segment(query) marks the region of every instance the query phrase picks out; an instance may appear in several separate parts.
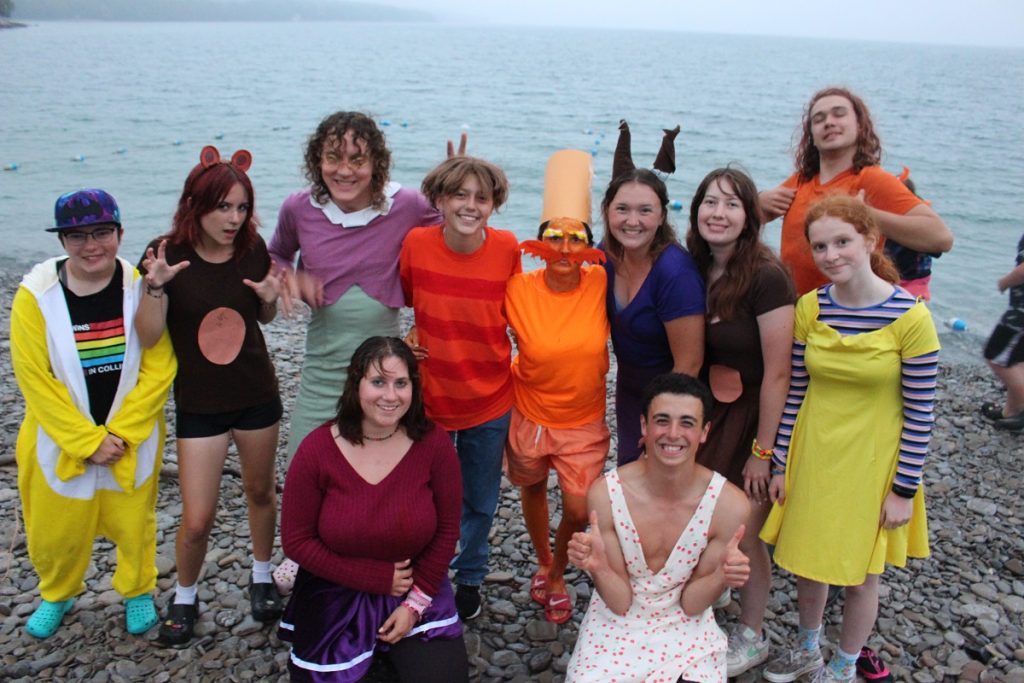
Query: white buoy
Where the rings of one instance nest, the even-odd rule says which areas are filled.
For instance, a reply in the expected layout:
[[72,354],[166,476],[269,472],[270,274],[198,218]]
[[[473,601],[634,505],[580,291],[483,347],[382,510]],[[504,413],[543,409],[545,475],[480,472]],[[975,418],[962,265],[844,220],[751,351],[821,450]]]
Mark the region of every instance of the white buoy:
[[184,142],[180,139],[175,139],[172,144],[175,146],[181,146],[183,143]]
[[71,160],[74,162],[82,162],[85,160],[85,156],[81,154],[80,154],[73,156]]
[[18,170],[19,166],[18,163],[12,163],[5,166],[4,166],[3,170],[6,171],[14,171]]

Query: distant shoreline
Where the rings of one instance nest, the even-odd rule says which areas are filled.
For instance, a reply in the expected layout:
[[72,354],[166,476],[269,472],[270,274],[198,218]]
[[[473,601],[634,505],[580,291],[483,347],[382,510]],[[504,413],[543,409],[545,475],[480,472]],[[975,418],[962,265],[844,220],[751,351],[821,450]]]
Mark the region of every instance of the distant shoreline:
[[0,29],[27,28],[28,24],[20,22],[7,19],[0,19]]

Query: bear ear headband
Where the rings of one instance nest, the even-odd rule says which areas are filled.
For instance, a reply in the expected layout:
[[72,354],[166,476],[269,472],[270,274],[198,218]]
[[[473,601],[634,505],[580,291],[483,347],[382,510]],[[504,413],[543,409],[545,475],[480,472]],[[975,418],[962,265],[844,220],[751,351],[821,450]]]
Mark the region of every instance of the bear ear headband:
[[[625,120],[620,120],[619,127],[619,136],[613,158],[612,179],[635,168],[631,154],[631,135],[628,124]],[[664,134],[661,146],[653,164],[653,169],[666,175],[674,173],[676,169],[674,141],[680,130],[680,125],[672,129],[664,129]]]
[[[236,151],[232,156],[229,163],[238,170],[244,173],[250,168],[252,161],[252,154],[247,150],[242,149]],[[208,168],[216,164],[221,162],[220,154],[216,147],[211,145],[207,145],[201,150],[200,157],[200,163],[204,168]]]

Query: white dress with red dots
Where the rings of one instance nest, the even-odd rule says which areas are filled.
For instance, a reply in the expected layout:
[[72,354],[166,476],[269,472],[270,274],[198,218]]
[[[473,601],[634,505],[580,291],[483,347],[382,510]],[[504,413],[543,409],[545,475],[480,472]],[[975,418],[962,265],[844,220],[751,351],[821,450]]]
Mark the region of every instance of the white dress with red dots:
[[629,512],[617,471],[613,470],[605,475],[610,499],[614,526],[623,554],[633,593],[633,601],[625,617],[611,611],[596,590],[581,626],[578,640],[568,668],[566,682],[639,683],[675,683],[679,679],[701,683],[726,681],[726,637],[717,625],[710,607],[696,617],[688,617],[682,609],[681,593],[708,542],[708,528],[726,479],[714,472],[704,495],[661,570],[656,575],[647,567],[637,531]]

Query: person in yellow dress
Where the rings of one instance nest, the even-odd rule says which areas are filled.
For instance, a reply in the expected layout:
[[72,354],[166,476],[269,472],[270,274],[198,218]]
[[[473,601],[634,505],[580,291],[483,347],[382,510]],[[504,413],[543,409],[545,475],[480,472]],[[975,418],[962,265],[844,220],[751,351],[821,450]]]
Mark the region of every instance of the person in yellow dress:
[[134,634],[144,633],[158,621],[151,593],[155,587],[156,499],[165,432],[163,410],[176,369],[176,359],[166,333],[152,348],[142,350],[131,324],[141,293],[139,275],[132,265],[116,256],[122,235],[120,213],[114,198],[102,190],[88,189],[62,195],[55,204],[56,231],[66,254],[37,264],[23,279],[12,304],[10,338],[13,370],[25,402],[25,417],[17,437],[18,486],[23,508],[29,556],[38,576],[42,601],[28,621],[26,631],[38,639],[52,636],[82,590],[95,536],[104,535],[117,545],[117,564],[111,585],[125,598],[126,630]]
[[[775,563],[796,575],[800,616],[798,643],[764,668],[763,677],[773,683],[785,683],[814,671],[814,681],[854,681],[856,660],[877,618],[879,577],[887,564],[903,567],[908,557],[928,556],[927,528],[921,474],[931,434],[939,344],[930,312],[912,295],[898,285],[898,272],[878,248],[880,231],[867,206],[856,197],[831,196],[809,208],[805,229],[815,264],[831,282],[799,298],[795,314],[793,359],[789,394],[776,441],[769,495],[775,503],[761,532],[762,540],[775,545]],[[829,584],[847,587],[840,640],[828,664],[824,664],[817,642]]]

